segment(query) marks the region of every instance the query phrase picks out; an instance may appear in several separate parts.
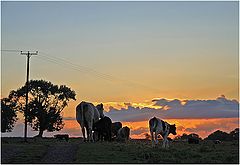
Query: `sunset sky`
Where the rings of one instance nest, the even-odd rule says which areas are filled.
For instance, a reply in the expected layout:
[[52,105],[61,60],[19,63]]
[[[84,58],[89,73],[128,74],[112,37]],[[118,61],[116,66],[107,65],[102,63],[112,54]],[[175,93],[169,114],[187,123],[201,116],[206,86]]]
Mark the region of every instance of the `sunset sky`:
[[[133,138],[142,137],[143,133],[148,132],[148,121],[150,117],[156,116],[171,123],[176,123],[178,134],[195,132],[204,138],[210,133],[218,129],[229,132],[238,126],[238,108],[239,104],[238,85],[239,78],[238,67],[238,35],[238,2],[2,2],[2,8],[2,50],[16,50],[14,51],[1,51],[1,98],[8,96],[9,92],[23,86],[26,80],[26,57],[19,54],[21,50],[39,51],[38,56],[31,56],[30,73],[30,79],[43,79],[59,85],[64,84],[75,90],[77,100],[70,102],[68,107],[64,111],[65,128],[60,132],[66,132],[73,136],[81,136],[79,126],[75,119],[75,107],[83,100],[96,104],[102,102],[105,108],[105,115],[111,117],[113,121],[122,121],[124,125],[131,127],[131,134]],[[5,133],[1,136],[23,136],[23,127],[21,118],[12,133]],[[38,133],[29,131],[30,137]]]

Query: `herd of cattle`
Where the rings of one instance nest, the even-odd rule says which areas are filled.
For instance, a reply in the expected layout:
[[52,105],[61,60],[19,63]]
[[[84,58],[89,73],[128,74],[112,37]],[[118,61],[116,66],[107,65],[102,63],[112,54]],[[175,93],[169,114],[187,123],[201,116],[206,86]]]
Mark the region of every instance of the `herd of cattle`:
[[[85,141],[100,141],[98,140],[105,141],[110,141],[114,140],[121,141],[127,141],[129,138],[130,132],[130,128],[126,126],[122,128],[122,123],[120,122],[115,122],[113,123],[111,119],[103,114],[104,109],[103,108],[103,104],[98,104],[100,105],[95,106],[91,103],[86,102],[82,101],[76,108],[76,119],[78,123],[79,123],[81,128],[84,140]],[[87,133],[87,139],[85,134],[85,129]]]
[[[103,108],[103,104],[98,104],[100,105],[95,106],[91,103],[86,102],[82,101],[76,108],[76,119],[77,121],[80,125],[82,132],[84,141],[100,141],[98,140],[105,141],[110,141],[114,140],[121,141],[127,141],[129,138],[130,132],[130,128],[126,126],[122,128],[122,123],[120,122],[116,122],[112,123],[112,120],[108,117],[103,114],[104,109]],[[175,124],[171,125],[164,121],[158,118],[154,117],[149,120],[149,127],[152,139],[152,145],[154,146],[159,143],[158,142],[157,136],[160,134],[163,138],[163,146],[164,148],[169,146],[168,141],[168,136],[171,132],[174,135],[176,135],[176,128]],[[85,130],[87,133],[87,137],[86,139]]]
[[[108,117],[103,114],[104,109],[103,108],[103,104],[98,104],[100,105],[95,106],[91,103],[86,102],[82,101],[76,108],[76,120],[80,125],[82,132],[84,141],[114,141],[112,140],[121,141],[128,141],[130,133],[130,128],[126,126],[123,127],[121,122],[114,122]],[[158,140],[158,135],[162,135],[163,141],[162,145],[164,149],[165,148],[169,147],[169,141],[173,140],[167,136],[170,134],[176,135],[176,128],[175,124],[172,125],[158,118],[154,117],[149,120],[149,128],[151,136],[152,145],[153,147],[157,145],[159,141]],[[200,140],[198,137],[188,135],[187,142],[190,144],[199,144]],[[65,139],[67,142],[69,139],[69,134],[58,134],[53,136],[57,139]],[[218,144],[223,143],[219,140],[215,140],[213,144]],[[86,139],[85,130],[87,133],[87,137]]]
[[[114,141],[112,140],[120,141],[124,141],[126,142],[129,138],[130,132],[130,128],[126,126],[122,127],[122,122],[114,122],[108,117],[103,114],[104,109],[103,108],[103,104],[98,104],[100,105],[95,106],[91,103],[86,102],[82,101],[76,108],[76,120],[80,125],[82,132],[84,141]],[[169,141],[173,140],[167,136],[170,134],[176,135],[176,128],[175,124],[172,125],[158,118],[154,117],[149,120],[149,128],[151,136],[152,145],[153,147],[158,144],[158,135],[162,135],[163,141],[162,146],[165,148],[169,147]],[[199,144],[199,138],[195,137],[190,135],[187,140],[189,144]],[[57,139],[65,139],[67,142],[69,139],[69,134],[59,134],[53,136]],[[217,144],[223,143],[219,140],[215,140],[214,143]],[[85,129],[87,133],[87,139],[85,133]]]

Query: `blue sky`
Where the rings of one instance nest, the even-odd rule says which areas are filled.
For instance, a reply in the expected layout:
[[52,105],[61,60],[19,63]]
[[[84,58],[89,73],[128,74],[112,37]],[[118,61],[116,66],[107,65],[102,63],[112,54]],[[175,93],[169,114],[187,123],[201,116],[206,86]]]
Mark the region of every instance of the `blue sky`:
[[[194,86],[202,86],[202,90],[211,88],[215,91],[207,95],[197,94],[202,98],[214,98],[221,94],[225,94],[231,98],[237,98],[236,88],[238,75],[238,7],[237,2],[2,2],[2,49],[35,50],[46,53],[51,56],[65,59],[75,64],[89,67],[103,73],[109,74],[115,77],[142,83],[148,86],[159,88],[158,92],[143,91],[138,87],[132,88],[125,84],[117,84],[100,80],[93,76],[70,70],[66,67],[58,66],[38,57],[31,57],[31,77],[38,79],[42,78],[57,83],[65,83],[79,91],[83,90],[77,84],[81,82],[82,86],[91,85],[88,90],[96,91],[107,94],[101,98],[110,101],[125,99],[129,92],[138,95],[146,95],[149,99],[157,96],[161,93],[169,98],[194,98],[198,96],[190,93],[198,93]],[[7,95],[9,90],[20,86],[25,80],[25,58],[16,53],[2,52],[3,88],[3,96]],[[81,91],[86,99],[97,101],[99,97],[86,96],[86,91]],[[55,73],[59,72],[66,76],[64,80]],[[134,100],[140,98],[127,97],[127,99]],[[119,97],[112,97],[115,93],[119,93]],[[170,91],[170,95],[164,91]],[[188,93],[184,96],[181,93]],[[187,92],[187,88],[192,91]]]

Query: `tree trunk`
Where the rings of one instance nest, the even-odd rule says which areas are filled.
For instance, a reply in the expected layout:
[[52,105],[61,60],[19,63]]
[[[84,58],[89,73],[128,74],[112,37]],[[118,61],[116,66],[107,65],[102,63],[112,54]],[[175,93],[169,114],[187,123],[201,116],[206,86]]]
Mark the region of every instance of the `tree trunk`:
[[36,136],[41,137],[43,136],[43,131],[45,130],[40,129],[39,134]]
[[38,109],[42,110],[40,111],[40,115],[38,119],[39,121],[39,132],[38,137],[42,137],[43,136],[43,132],[45,129],[44,124],[45,126],[45,118],[44,109],[43,111],[42,107]]

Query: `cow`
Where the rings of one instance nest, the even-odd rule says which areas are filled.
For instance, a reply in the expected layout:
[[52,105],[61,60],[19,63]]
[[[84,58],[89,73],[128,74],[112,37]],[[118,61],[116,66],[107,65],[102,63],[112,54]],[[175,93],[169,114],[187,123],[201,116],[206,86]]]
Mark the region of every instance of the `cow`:
[[[165,148],[169,147],[168,140],[167,138],[170,133],[173,133],[171,134],[176,135],[176,128],[175,124],[171,125],[164,121],[158,118],[154,117],[149,120],[149,126],[151,137],[152,145],[154,148],[155,144],[158,144],[158,141],[157,136],[160,134],[163,138],[163,148]],[[155,132],[155,136],[154,134]]]
[[118,130],[118,132],[116,140],[119,141],[125,141],[125,143],[128,139],[129,141],[130,129],[130,128],[126,126],[121,128]]
[[104,137],[104,140],[111,141],[111,135],[112,135],[111,131],[112,121],[109,117],[105,116],[104,117],[100,119],[100,120],[93,124],[93,128],[94,134],[96,131],[98,136],[98,140],[104,141],[103,140]]
[[219,140],[214,140],[214,144],[220,144],[223,143]]
[[112,137],[114,140],[117,136],[118,131],[121,127],[122,129],[122,123],[120,122],[116,122],[112,123]]
[[[86,102],[82,101],[78,106],[77,104],[76,111],[76,119],[77,121],[80,125],[82,132],[84,141],[95,141],[93,139],[92,127],[93,129],[93,124],[100,120],[99,119],[104,117],[103,110],[103,105],[102,103],[96,106],[96,107],[91,103]],[[87,135],[87,140],[86,140],[85,133],[85,129],[86,127]]]
[[69,137],[69,135],[67,134],[57,134],[53,136],[55,137],[54,138],[61,140],[65,139],[68,143]]

